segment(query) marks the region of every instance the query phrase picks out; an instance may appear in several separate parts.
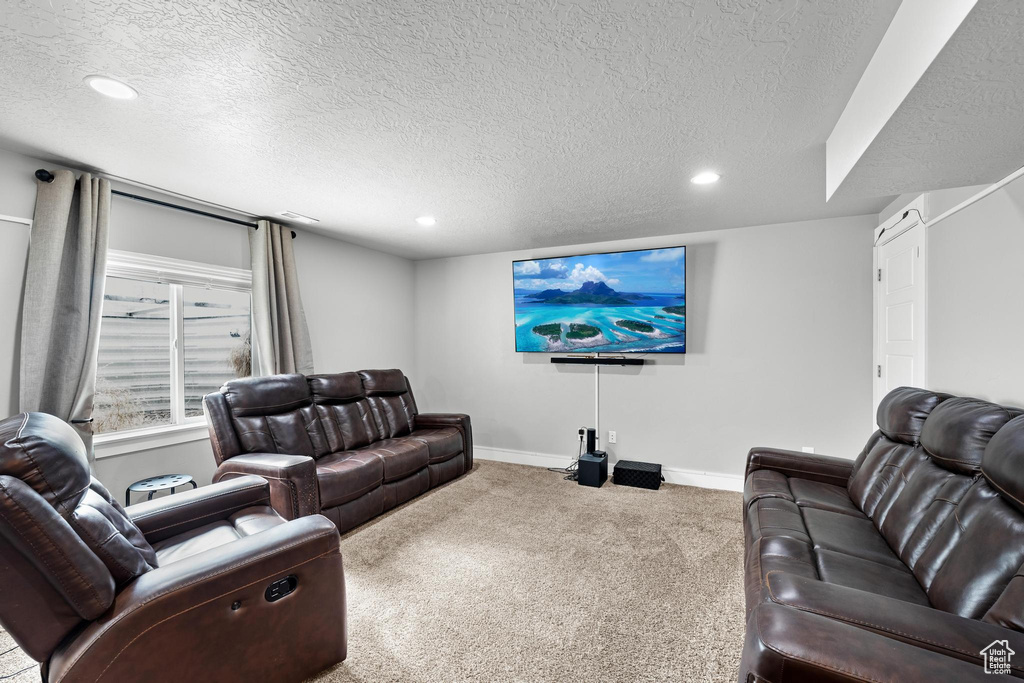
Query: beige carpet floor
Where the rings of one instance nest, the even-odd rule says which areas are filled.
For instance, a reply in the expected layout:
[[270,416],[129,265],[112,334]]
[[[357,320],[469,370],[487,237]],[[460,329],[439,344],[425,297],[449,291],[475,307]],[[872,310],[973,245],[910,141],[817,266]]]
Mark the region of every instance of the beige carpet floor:
[[[425,495],[346,535],[342,540],[349,602],[349,659],[313,680],[335,683],[498,681],[735,681],[743,634],[742,539],[740,494],[668,485],[655,492],[607,484],[600,489],[582,487],[544,469],[479,460],[472,473]],[[32,663],[17,650],[0,658],[0,676]],[[38,681],[35,668],[11,681]],[[12,646],[0,639],[0,652]]]

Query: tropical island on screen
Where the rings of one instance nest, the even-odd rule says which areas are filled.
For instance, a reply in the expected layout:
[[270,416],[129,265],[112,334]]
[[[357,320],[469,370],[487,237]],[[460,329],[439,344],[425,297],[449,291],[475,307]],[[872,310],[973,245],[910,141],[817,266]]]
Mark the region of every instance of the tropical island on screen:
[[686,329],[685,276],[685,247],[595,254],[572,257],[518,261],[513,263],[516,335],[516,351],[533,352],[684,353]]

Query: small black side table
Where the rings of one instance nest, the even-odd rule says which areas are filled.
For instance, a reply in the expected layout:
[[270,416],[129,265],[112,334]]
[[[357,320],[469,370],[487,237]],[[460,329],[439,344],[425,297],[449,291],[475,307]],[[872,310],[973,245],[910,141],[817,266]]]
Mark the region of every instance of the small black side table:
[[162,490],[170,489],[172,495],[175,491],[176,487],[190,483],[194,489],[199,487],[191,475],[183,474],[168,474],[148,478],[136,482],[130,485],[126,490],[125,505],[130,505],[130,494],[133,492],[148,492],[147,500],[151,500],[156,492]]

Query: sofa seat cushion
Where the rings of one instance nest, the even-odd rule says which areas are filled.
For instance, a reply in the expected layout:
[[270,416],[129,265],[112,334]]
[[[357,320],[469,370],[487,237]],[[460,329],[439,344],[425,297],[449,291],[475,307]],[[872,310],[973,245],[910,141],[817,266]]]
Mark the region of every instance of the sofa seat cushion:
[[816,550],[830,550],[899,568],[907,568],[891,549],[870,519],[860,518],[845,514],[810,508],[803,508],[804,522]]
[[372,453],[381,459],[383,463],[383,481],[386,483],[402,479],[426,467],[429,461],[429,450],[426,443],[420,440],[407,437],[401,437],[381,440],[355,452],[358,453]]
[[926,594],[911,572],[905,567],[896,567],[837,552],[826,550],[816,550],[815,555],[820,579],[825,582],[857,589],[907,602],[928,606],[930,604]]
[[773,470],[763,469],[752,472],[746,479],[744,487],[744,503],[748,508],[754,501],[774,498],[792,502],[801,507],[815,508],[848,514],[858,517],[866,516],[854,505],[845,487],[806,479],[794,478]]
[[284,519],[268,506],[252,506],[238,511],[226,519],[198,527],[186,532],[152,544],[160,567],[165,566],[192,556],[285,523]]
[[434,429],[418,429],[412,432],[409,437],[423,442],[427,445],[430,464],[442,462],[447,460],[463,451],[463,440],[460,430],[455,427],[445,427]]
[[376,453],[361,451],[344,451],[339,453],[332,453],[318,460],[316,469],[322,508],[334,507],[353,500],[380,486],[383,482],[384,463]]
[[854,505],[845,487],[803,479],[791,478],[788,483],[794,500],[798,506],[813,508],[841,513],[863,518],[865,515]]

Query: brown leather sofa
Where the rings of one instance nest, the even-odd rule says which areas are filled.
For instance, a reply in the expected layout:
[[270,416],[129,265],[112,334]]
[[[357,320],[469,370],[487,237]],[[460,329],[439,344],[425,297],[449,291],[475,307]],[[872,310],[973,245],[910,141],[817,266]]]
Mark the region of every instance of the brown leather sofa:
[[878,428],[856,461],[757,447],[749,453],[744,496],[746,602],[748,617],[739,681],[777,683],[793,681],[991,681],[1000,677],[985,674],[983,650],[990,646],[1012,649],[1010,676],[1024,678],[1024,418],[1018,409],[911,388],[892,391],[878,406]]
[[[0,421],[0,621],[22,649],[41,664],[43,682],[179,682],[185,680],[248,681],[299,681],[346,658],[345,590],[338,535],[333,523],[318,515],[287,523],[268,506],[270,492],[267,482],[253,475],[124,508],[89,474],[82,440],[70,426],[50,414],[28,413]],[[271,602],[267,590],[278,581],[295,581],[293,592]]]
[[288,520],[319,513],[329,517],[342,533],[470,470],[473,462],[471,422],[466,414],[419,414],[409,383],[401,370],[367,370],[359,372],[306,376],[295,374],[233,380],[203,400],[218,466],[214,482],[254,473],[270,480],[272,506]]

